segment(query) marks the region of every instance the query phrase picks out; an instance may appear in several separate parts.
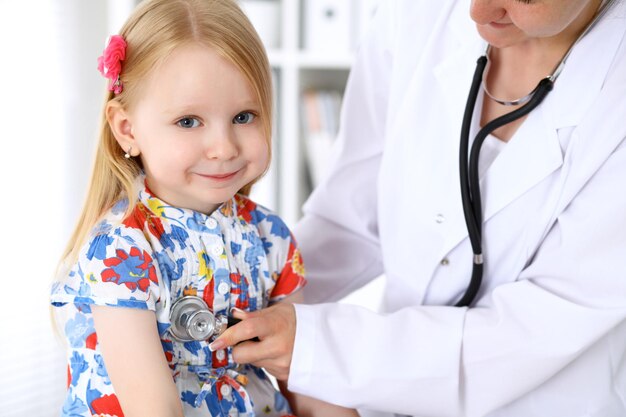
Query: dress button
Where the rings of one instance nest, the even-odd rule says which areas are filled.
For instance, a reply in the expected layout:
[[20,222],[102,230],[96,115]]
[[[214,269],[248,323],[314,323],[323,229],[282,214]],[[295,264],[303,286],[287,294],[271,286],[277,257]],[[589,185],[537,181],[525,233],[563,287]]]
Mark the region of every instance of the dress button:
[[211,253],[215,256],[221,256],[223,253],[223,246],[218,244],[217,244],[211,247]]
[[216,356],[216,359],[221,362],[225,360],[226,356],[225,350],[221,349],[215,352]]
[[220,394],[221,392],[222,396],[227,397],[231,394],[232,388],[227,384],[223,384],[220,389]]
[[210,229],[212,229],[216,228],[218,223],[217,222],[214,218],[210,218],[210,217],[206,220],[205,225]]
[[441,224],[445,221],[445,218],[443,214],[437,214],[435,218],[436,223]]
[[219,284],[217,290],[219,294],[223,295],[227,294],[230,290],[230,286],[228,283],[224,282],[223,282]]
[[448,258],[445,258],[441,260],[440,264],[444,266],[446,266],[450,264],[450,262]]

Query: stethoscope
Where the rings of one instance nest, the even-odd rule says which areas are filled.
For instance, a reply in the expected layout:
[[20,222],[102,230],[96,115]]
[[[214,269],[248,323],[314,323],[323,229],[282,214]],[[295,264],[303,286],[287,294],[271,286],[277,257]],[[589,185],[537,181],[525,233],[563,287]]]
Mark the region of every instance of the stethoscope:
[[[205,300],[197,296],[183,296],[177,300],[171,307],[169,316],[170,320],[170,325],[169,332],[173,339],[179,342],[186,342],[207,340],[220,335],[229,327],[236,324],[241,321],[233,317],[221,314],[215,314],[210,310],[208,305]],[[251,341],[260,341],[255,336]]]
[[[523,117],[539,106],[553,87],[575,45],[587,34],[616,0],[606,0],[601,5],[596,15],[570,47],[552,73],[540,81],[534,90],[520,99],[508,101],[495,99],[486,88],[484,76],[490,49],[489,44],[484,55],[478,59],[467,101],[461,128],[459,159],[461,194],[463,211],[473,254],[472,272],[470,282],[463,296],[455,305],[459,307],[470,306],[477,295],[482,281],[484,260],[482,250],[482,209],[478,170],[480,149],[484,141],[494,130]],[[501,104],[508,106],[519,105],[523,106],[493,120],[482,127],[474,139],[471,150],[468,157],[471,123],[481,84],[486,95]]]
[[[170,315],[170,325],[169,332],[174,339],[180,342],[184,342],[206,340],[214,336],[218,336],[224,332],[229,324],[229,318],[225,315],[215,315],[210,310],[207,304],[202,298],[195,296],[185,296],[180,298],[171,306]],[[235,324],[235,319],[231,317],[231,325]]]

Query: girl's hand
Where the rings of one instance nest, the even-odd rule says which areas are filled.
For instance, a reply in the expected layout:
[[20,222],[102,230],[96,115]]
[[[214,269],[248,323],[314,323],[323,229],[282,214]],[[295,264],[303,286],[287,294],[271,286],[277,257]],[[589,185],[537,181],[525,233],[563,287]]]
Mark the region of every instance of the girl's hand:
[[[240,310],[235,310],[233,316],[243,321],[229,328],[209,346],[212,351],[234,345],[233,358],[235,362],[242,364],[250,364],[263,368],[279,380],[285,381],[288,379],[294,344],[296,328],[296,319],[295,310],[292,304],[287,302],[282,302],[268,308],[252,312],[244,312]],[[257,336],[260,342],[248,341]]]

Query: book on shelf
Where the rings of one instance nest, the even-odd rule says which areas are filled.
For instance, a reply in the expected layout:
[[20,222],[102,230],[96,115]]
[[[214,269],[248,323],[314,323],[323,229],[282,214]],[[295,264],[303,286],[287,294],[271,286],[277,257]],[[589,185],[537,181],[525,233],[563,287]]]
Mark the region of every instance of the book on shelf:
[[318,90],[310,89],[302,92],[301,103],[301,117],[305,147],[306,160],[312,184],[317,185],[326,173],[332,157],[331,149],[338,131],[342,96],[341,92],[334,90]]

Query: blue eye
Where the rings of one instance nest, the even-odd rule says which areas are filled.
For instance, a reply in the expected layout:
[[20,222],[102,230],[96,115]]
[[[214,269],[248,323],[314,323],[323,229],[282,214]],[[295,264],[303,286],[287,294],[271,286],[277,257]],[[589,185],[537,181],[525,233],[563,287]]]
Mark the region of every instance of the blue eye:
[[200,122],[196,118],[192,117],[184,117],[175,123],[179,126],[186,129],[193,128],[200,126]]
[[254,120],[256,116],[253,113],[249,112],[242,112],[235,116],[233,120],[233,123],[238,124],[246,124],[250,123]]

